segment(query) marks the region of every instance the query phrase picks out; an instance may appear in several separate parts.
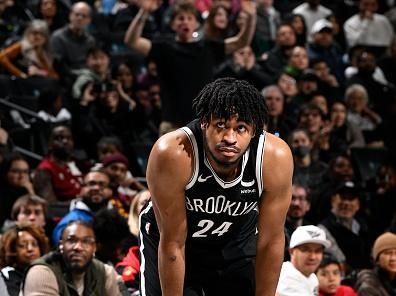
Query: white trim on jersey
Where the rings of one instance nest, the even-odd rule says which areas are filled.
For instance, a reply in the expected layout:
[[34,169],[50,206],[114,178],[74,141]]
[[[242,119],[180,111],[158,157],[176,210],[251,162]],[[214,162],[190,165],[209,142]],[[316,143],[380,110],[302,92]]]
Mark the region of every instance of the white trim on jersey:
[[243,155],[242,160],[242,168],[239,176],[235,179],[231,181],[225,181],[221,178],[220,178],[212,167],[210,163],[207,158],[206,152],[204,150],[204,162],[205,164],[212,173],[217,183],[223,188],[230,188],[241,182],[246,165],[249,159],[249,155],[250,149],[247,149]]
[[140,278],[141,292],[141,296],[146,296],[145,275],[144,277],[145,267],[145,257],[143,252],[144,248],[144,244],[143,235],[141,229],[141,219],[142,215],[147,213],[152,207],[152,201],[150,201],[147,207],[142,211],[141,212],[139,216],[139,229],[140,245],[140,249],[139,247],[141,257],[140,272]]
[[186,127],[182,127],[181,130],[185,132],[192,146],[192,149],[194,157],[194,169],[193,174],[191,178],[187,184],[185,188],[186,190],[191,188],[195,183],[198,175],[199,169],[199,162],[198,147],[196,139],[193,133],[190,128]]
[[261,136],[260,134],[260,136],[257,149],[256,162],[256,177],[258,184],[259,196],[261,196],[264,187],[263,184],[263,178],[262,174],[263,170],[263,166],[266,137],[266,133],[265,130]]

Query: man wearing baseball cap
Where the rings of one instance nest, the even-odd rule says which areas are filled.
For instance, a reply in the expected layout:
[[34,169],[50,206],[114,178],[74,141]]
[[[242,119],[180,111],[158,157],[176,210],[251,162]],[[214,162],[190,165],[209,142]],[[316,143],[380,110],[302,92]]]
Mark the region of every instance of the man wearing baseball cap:
[[290,240],[289,250],[291,261],[284,262],[281,269],[280,276],[277,288],[277,296],[314,296],[318,295],[318,280],[315,274],[315,272],[322,260],[324,249],[329,247],[331,243],[326,238],[325,232],[317,226],[311,225],[307,225],[303,226],[299,226],[293,233]]

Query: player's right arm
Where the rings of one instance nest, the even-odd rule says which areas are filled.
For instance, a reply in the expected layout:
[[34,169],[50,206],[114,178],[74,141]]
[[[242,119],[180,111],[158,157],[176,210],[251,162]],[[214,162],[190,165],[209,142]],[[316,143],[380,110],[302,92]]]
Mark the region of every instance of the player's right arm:
[[161,286],[163,296],[182,296],[185,270],[185,243],[187,235],[187,226],[185,200],[185,188],[192,175],[192,154],[190,142],[182,131],[178,130],[167,134],[160,138],[153,147],[148,161],[147,172],[147,177],[148,185],[152,198],[153,206],[160,234],[160,239],[158,253],[158,267]]
[[146,21],[150,13],[158,8],[161,3],[161,0],[141,0],[139,4],[140,5],[140,9],[138,13],[132,21],[127,30],[124,38],[124,42],[130,47],[136,50],[145,56],[147,56],[150,51],[152,44],[150,40],[142,37],[142,32]]

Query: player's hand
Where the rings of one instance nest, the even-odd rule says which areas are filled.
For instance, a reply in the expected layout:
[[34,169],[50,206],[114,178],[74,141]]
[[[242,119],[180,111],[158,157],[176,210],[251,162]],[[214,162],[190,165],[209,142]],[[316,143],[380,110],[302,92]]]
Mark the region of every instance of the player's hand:
[[252,15],[256,15],[257,11],[257,7],[256,3],[250,0],[242,0],[241,3],[241,10],[247,13],[252,16]]
[[162,3],[162,0],[138,0],[138,5],[144,10],[148,12],[152,12],[158,9]]

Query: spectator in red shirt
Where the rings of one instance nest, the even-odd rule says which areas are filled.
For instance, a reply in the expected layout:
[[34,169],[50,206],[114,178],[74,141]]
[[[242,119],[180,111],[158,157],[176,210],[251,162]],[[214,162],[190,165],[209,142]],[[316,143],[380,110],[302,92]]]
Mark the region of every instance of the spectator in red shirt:
[[80,193],[82,181],[82,174],[73,160],[72,156],[74,148],[74,143],[70,129],[65,126],[57,126],[52,130],[49,141],[49,153],[40,163],[34,175],[33,182],[38,194],[48,200],[52,201],[56,200],[61,201],[69,201],[74,198]]

